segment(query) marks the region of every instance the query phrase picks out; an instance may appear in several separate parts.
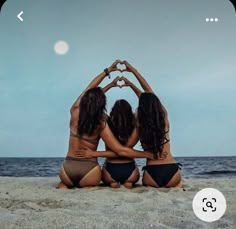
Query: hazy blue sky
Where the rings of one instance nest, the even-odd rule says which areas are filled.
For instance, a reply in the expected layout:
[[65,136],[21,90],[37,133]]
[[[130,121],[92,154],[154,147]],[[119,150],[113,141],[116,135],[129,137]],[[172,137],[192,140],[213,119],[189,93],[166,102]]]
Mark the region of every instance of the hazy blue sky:
[[[87,0],[81,1],[77,0],[25,1],[8,0],[4,6],[0,18],[0,156],[41,156],[64,157],[67,151],[69,134],[69,109],[76,98],[92,79],[117,58],[126,59],[135,66],[151,85],[166,107],[169,113],[171,128],[171,137],[172,151],[175,156],[189,156],[236,155],[236,48],[235,44],[236,30],[236,15],[233,7],[228,0],[149,0],[145,1],[137,0],[101,0],[97,1]],[[107,93],[108,101],[108,112],[116,99],[125,98],[136,108],[138,101],[133,92],[126,88],[122,89],[116,88]],[[54,51],[54,44],[59,40],[65,40],[69,45],[69,52],[65,55],[57,55]],[[20,11],[24,11],[24,22],[20,22],[16,17]],[[206,17],[220,18],[218,22],[205,22]],[[133,74],[123,74],[135,82]],[[109,83],[107,78],[102,85]],[[114,77],[120,73],[113,73]]]

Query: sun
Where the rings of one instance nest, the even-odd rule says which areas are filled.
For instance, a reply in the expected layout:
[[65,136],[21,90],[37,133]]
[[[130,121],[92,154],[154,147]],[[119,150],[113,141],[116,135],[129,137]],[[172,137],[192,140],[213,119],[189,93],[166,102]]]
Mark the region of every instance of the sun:
[[57,41],[54,46],[54,50],[56,54],[61,55],[65,55],[69,50],[69,46],[67,42],[62,40],[58,41]]

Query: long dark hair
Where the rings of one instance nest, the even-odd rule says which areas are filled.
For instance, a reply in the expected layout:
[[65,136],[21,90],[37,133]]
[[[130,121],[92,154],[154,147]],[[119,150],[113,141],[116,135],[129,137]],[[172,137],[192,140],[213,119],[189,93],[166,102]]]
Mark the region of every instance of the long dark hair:
[[79,107],[79,116],[77,133],[81,136],[85,134],[88,135],[92,135],[99,127],[100,126],[104,116],[104,112],[106,111],[106,97],[104,93],[100,87],[96,87],[90,89],[85,92],[81,99]]
[[108,124],[110,128],[114,135],[121,144],[124,145],[127,143],[128,139],[131,135],[135,125],[134,120],[134,115],[132,111],[132,107],[130,105],[126,100],[122,99],[123,100],[117,100],[111,110],[110,115],[108,119]]
[[168,141],[165,136],[166,135],[165,126],[166,128],[165,119],[165,115],[160,101],[157,96],[152,93],[148,93],[144,92],[146,93],[142,93],[139,99],[138,114],[138,128],[140,140],[143,149],[151,152],[154,154],[154,158],[156,159],[158,154],[161,155],[163,150],[163,145]]

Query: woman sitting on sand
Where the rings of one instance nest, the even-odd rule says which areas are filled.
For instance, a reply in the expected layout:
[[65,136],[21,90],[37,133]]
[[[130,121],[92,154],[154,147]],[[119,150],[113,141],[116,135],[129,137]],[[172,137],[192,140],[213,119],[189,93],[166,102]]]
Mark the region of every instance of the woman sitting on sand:
[[[132,72],[135,76],[139,82],[145,92],[139,96],[139,102],[137,116],[137,126],[139,138],[143,149],[152,153],[154,157],[154,160],[147,159],[146,164],[143,168],[144,172],[142,181],[144,186],[163,187],[181,187],[181,176],[179,166],[176,162],[171,153],[170,146],[170,138],[169,134],[170,128],[167,111],[160,101],[158,97],[154,93],[150,86],[137,70],[131,65],[126,61],[122,62],[126,65],[126,69],[124,71]],[[132,85],[130,81],[123,77],[126,85]],[[158,157],[163,159],[158,159]]]
[[[132,137],[133,142],[138,141],[134,139],[140,139],[140,141],[143,149],[152,153],[154,158],[149,158],[146,162],[146,166],[143,167],[144,173],[142,182],[144,186],[163,187],[181,187],[181,176],[179,168],[179,164],[175,161],[171,154],[170,149],[170,142],[169,133],[170,127],[166,109],[165,109],[158,98],[153,92],[151,88],[146,81],[136,69],[126,61],[124,61],[121,63],[126,65],[126,69],[122,70],[125,71],[131,72],[134,74],[141,85],[145,92],[143,93],[132,84],[129,80],[124,77],[120,78],[126,82],[123,86],[129,86],[132,88],[139,98],[139,103],[137,115],[137,126],[136,137],[134,134]],[[88,150],[88,151],[80,152],[80,157],[88,157],[95,156],[97,152],[93,152]]]
[[[139,171],[134,159],[129,158],[125,157],[118,157],[114,158],[107,158],[104,164],[102,171],[102,180],[105,184],[109,184],[111,187],[116,188],[120,187],[120,184],[122,184],[127,188],[131,188],[138,181],[140,176]],[[116,101],[112,109],[108,118],[107,122],[112,132],[116,138],[121,144],[126,146],[133,147],[133,145],[126,145],[135,127],[135,118],[130,105],[126,100],[122,99]],[[106,150],[110,150],[109,147],[106,146]]]
[[121,156],[146,157],[152,158],[152,155],[148,152],[135,151],[120,144],[113,135],[106,122],[106,116],[105,112],[106,108],[106,98],[102,89],[97,87],[101,82],[110,72],[117,71],[117,64],[121,62],[118,60],[106,69],[93,80],[75,102],[71,109],[70,131],[69,146],[67,156],[61,167],[59,174],[61,181],[58,186],[58,188],[80,187],[95,186],[99,184],[101,179],[101,170],[96,158],[86,159],[78,159],[78,150],[82,150],[83,148],[87,148],[90,150],[96,150],[97,148],[100,137],[102,138],[108,147]]

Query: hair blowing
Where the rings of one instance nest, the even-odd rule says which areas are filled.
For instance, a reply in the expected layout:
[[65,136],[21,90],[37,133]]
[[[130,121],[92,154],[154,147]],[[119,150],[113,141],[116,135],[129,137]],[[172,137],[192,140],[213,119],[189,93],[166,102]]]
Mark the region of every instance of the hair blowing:
[[131,135],[134,128],[134,115],[132,111],[132,107],[130,105],[126,100],[122,99],[123,100],[117,100],[114,105],[110,113],[110,117],[108,119],[108,124],[110,128],[114,135],[121,144],[124,145],[127,143],[128,139]]
[[147,150],[154,154],[154,158],[157,159],[157,155],[159,154],[161,156],[163,150],[163,146],[166,142],[167,140],[165,136],[166,135],[165,126],[165,115],[160,101],[157,96],[152,93],[148,93],[144,92],[146,93],[142,93],[139,99],[138,114],[138,127],[141,145],[144,150]]
[[106,111],[106,97],[104,93],[100,87],[96,87],[90,89],[85,92],[81,99],[79,107],[79,116],[77,133],[81,136],[85,134],[88,135],[92,135],[100,126],[104,116],[104,112]]

